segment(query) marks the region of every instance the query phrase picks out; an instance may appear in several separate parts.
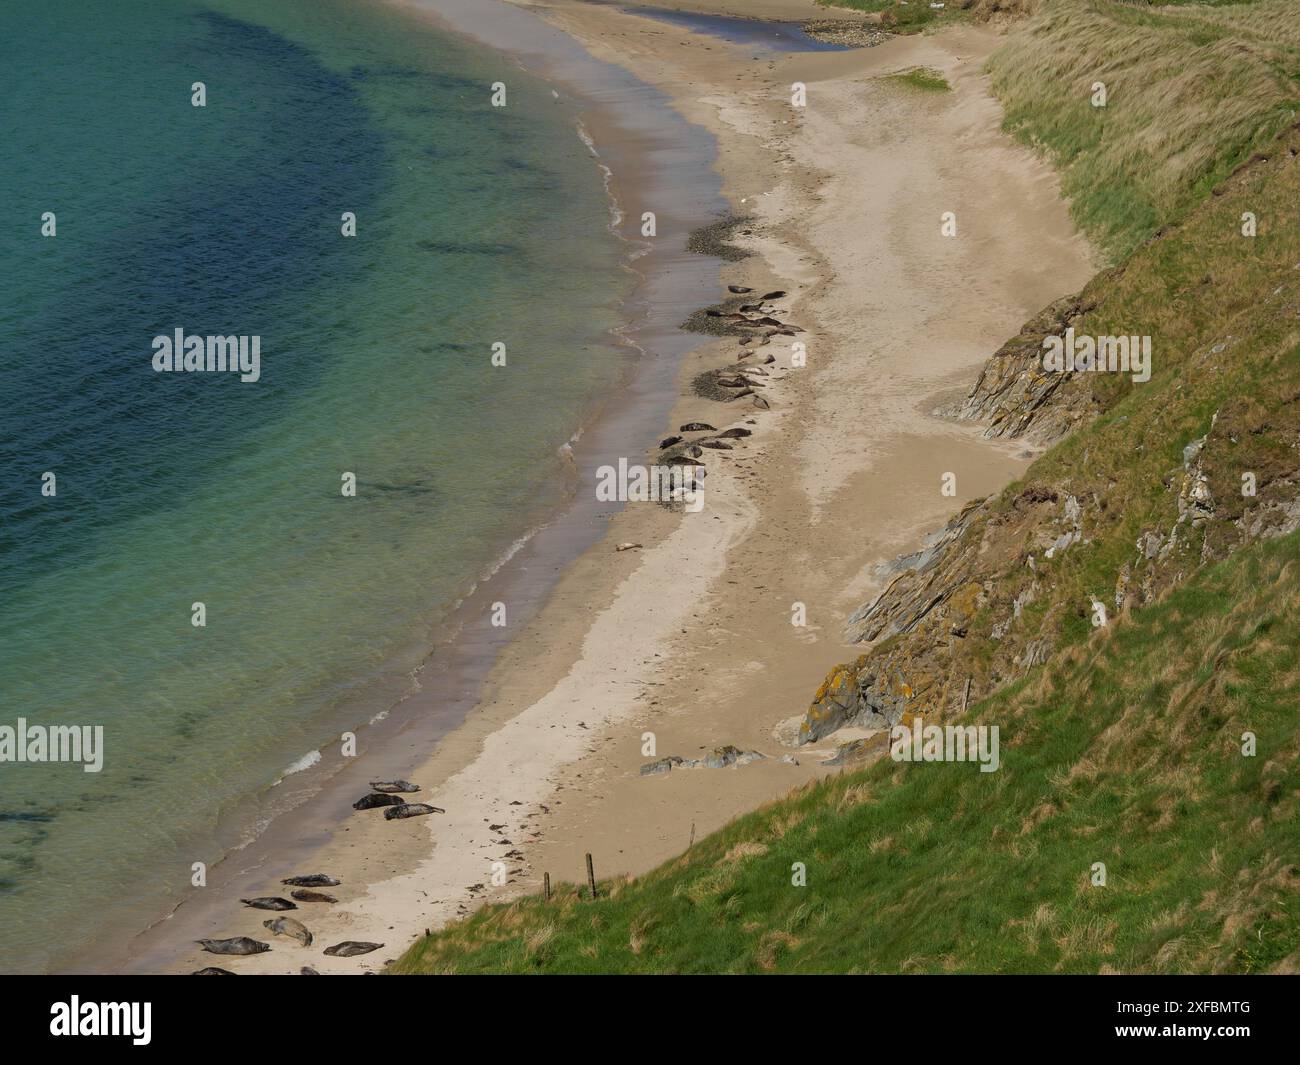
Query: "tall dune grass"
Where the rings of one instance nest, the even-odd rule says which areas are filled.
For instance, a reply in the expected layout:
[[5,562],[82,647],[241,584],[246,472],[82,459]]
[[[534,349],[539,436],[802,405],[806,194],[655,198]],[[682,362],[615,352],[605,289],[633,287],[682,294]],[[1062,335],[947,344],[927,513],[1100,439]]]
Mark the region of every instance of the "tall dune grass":
[[[1300,114],[1300,14],[1293,0],[1259,0],[1231,5],[1183,5],[1158,8],[1106,0],[1043,0],[1036,14],[1015,28],[988,64],[994,89],[1005,107],[1005,128],[1047,153],[1062,172],[1063,189],[1082,228],[1116,261],[1163,225],[1178,218],[1236,166],[1268,143]],[[1105,84],[1106,106],[1092,104],[1095,83]]]

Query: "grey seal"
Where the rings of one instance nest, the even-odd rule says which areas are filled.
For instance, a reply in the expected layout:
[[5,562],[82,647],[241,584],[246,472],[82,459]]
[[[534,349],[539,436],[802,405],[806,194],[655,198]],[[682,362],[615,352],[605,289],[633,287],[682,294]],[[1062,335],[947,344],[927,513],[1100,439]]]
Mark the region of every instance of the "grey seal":
[[241,903],[252,908],[273,911],[293,910],[297,908],[295,904],[281,897],[258,897],[250,899],[240,899]]
[[295,919],[286,917],[273,918],[263,922],[263,926],[276,935],[287,935],[297,940],[304,946],[310,946],[313,941],[313,937],[309,930],[300,922]]
[[292,897],[297,900],[303,902],[313,902],[334,903],[338,902],[337,898],[326,893],[302,889],[297,889],[291,892]]
[[344,941],[324,950],[324,954],[328,956],[347,957],[353,957],[369,953],[382,947],[385,944],[357,941]]
[[384,816],[386,820],[402,819],[436,813],[446,813],[443,809],[424,803],[410,803],[385,810]]
[[204,939],[196,941],[208,952],[221,955],[246,955],[259,954],[271,950],[269,944],[243,936],[217,940],[211,939]]
[[354,810],[365,810],[379,807],[400,805],[407,801],[397,795],[373,792],[352,803]]
[[420,787],[410,782],[401,779],[392,781],[371,781],[370,786],[374,791],[384,793],[392,793],[396,792],[411,793],[418,792]]

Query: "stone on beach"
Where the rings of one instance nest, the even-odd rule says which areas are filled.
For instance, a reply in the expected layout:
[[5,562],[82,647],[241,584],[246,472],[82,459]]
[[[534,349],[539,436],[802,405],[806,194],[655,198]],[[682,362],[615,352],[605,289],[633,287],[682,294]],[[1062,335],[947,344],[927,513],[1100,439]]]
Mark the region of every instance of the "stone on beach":
[[640,767],[640,771],[641,775],[650,775],[662,773],[670,771],[674,766],[682,764],[684,760],[681,756],[668,756],[657,761],[645,764]]

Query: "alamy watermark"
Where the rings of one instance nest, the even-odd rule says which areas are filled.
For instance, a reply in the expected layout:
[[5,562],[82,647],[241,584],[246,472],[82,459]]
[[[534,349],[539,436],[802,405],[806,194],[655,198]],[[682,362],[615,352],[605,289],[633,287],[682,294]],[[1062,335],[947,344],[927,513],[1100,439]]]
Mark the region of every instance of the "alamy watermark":
[[1143,383],[1151,379],[1151,336],[1106,336],[1076,335],[1072,327],[1068,327],[1063,336],[1047,336],[1042,343],[1044,350],[1043,367],[1046,372],[1131,372],[1134,383]]
[[102,769],[104,755],[103,726],[55,725],[51,726],[29,725],[25,718],[19,717],[15,726],[0,724],[0,763],[8,762],[23,763],[63,762],[82,763],[84,772],[98,773]]
[[151,1043],[151,1002],[83,1002],[74,994],[67,1002],[59,1001],[52,1004],[49,1031],[52,1036],[97,1036],[130,1037],[134,1045],[142,1046]]
[[242,335],[236,336],[187,334],[178,326],[172,336],[160,335],[154,337],[152,342],[153,352],[152,365],[155,372],[239,372],[241,382],[257,382],[260,377],[260,335]]
[[900,762],[978,762],[982,773],[995,772],[1000,766],[999,726],[969,725],[925,725],[922,718],[914,717],[911,725],[897,724],[890,729],[890,758]]
[[601,502],[681,502],[688,513],[697,513],[703,508],[704,490],[696,478],[704,475],[704,465],[631,465],[626,458],[620,457],[617,466],[603,465],[596,470],[596,499]]

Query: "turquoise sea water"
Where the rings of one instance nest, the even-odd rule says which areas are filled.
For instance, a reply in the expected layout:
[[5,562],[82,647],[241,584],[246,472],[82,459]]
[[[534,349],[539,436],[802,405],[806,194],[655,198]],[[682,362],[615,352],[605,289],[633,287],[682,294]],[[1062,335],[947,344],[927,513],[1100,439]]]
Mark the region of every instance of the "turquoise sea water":
[[[559,498],[565,465],[558,452],[625,371],[627,355],[609,336],[628,285],[599,170],[550,87],[400,11],[357,0],[114,0],[11,0],[0,8],[0,382],[0,722],[103,725],[106,763],[97,775],[73,765],[0,764],[0,970],[47,970],[141,900],[165,901],[187,886],[191,861],[213,858],[221,817],[295,761],[399,698],[439,616]],[[192,333],[261,335],[261,381],[242,384],[234,374],[155,374],[151,338],[179,328]],[[508,83],[507,107],[490,106],[494,81]],[[340,235],[342,212],[356,212],[357,238]],[[58,236],[41,236],[42,213],[55,212]],[[206,83],[207,107],[191,106],[193,82]],[[343,472],[357,475],[357,497],[340,494]],[[492,343],[506,344],[507,367],[491,365]],[[192,603],[206,604],[206,628],[191,625]],[[44,472],[57,475],[57,496],[41,495]]]

